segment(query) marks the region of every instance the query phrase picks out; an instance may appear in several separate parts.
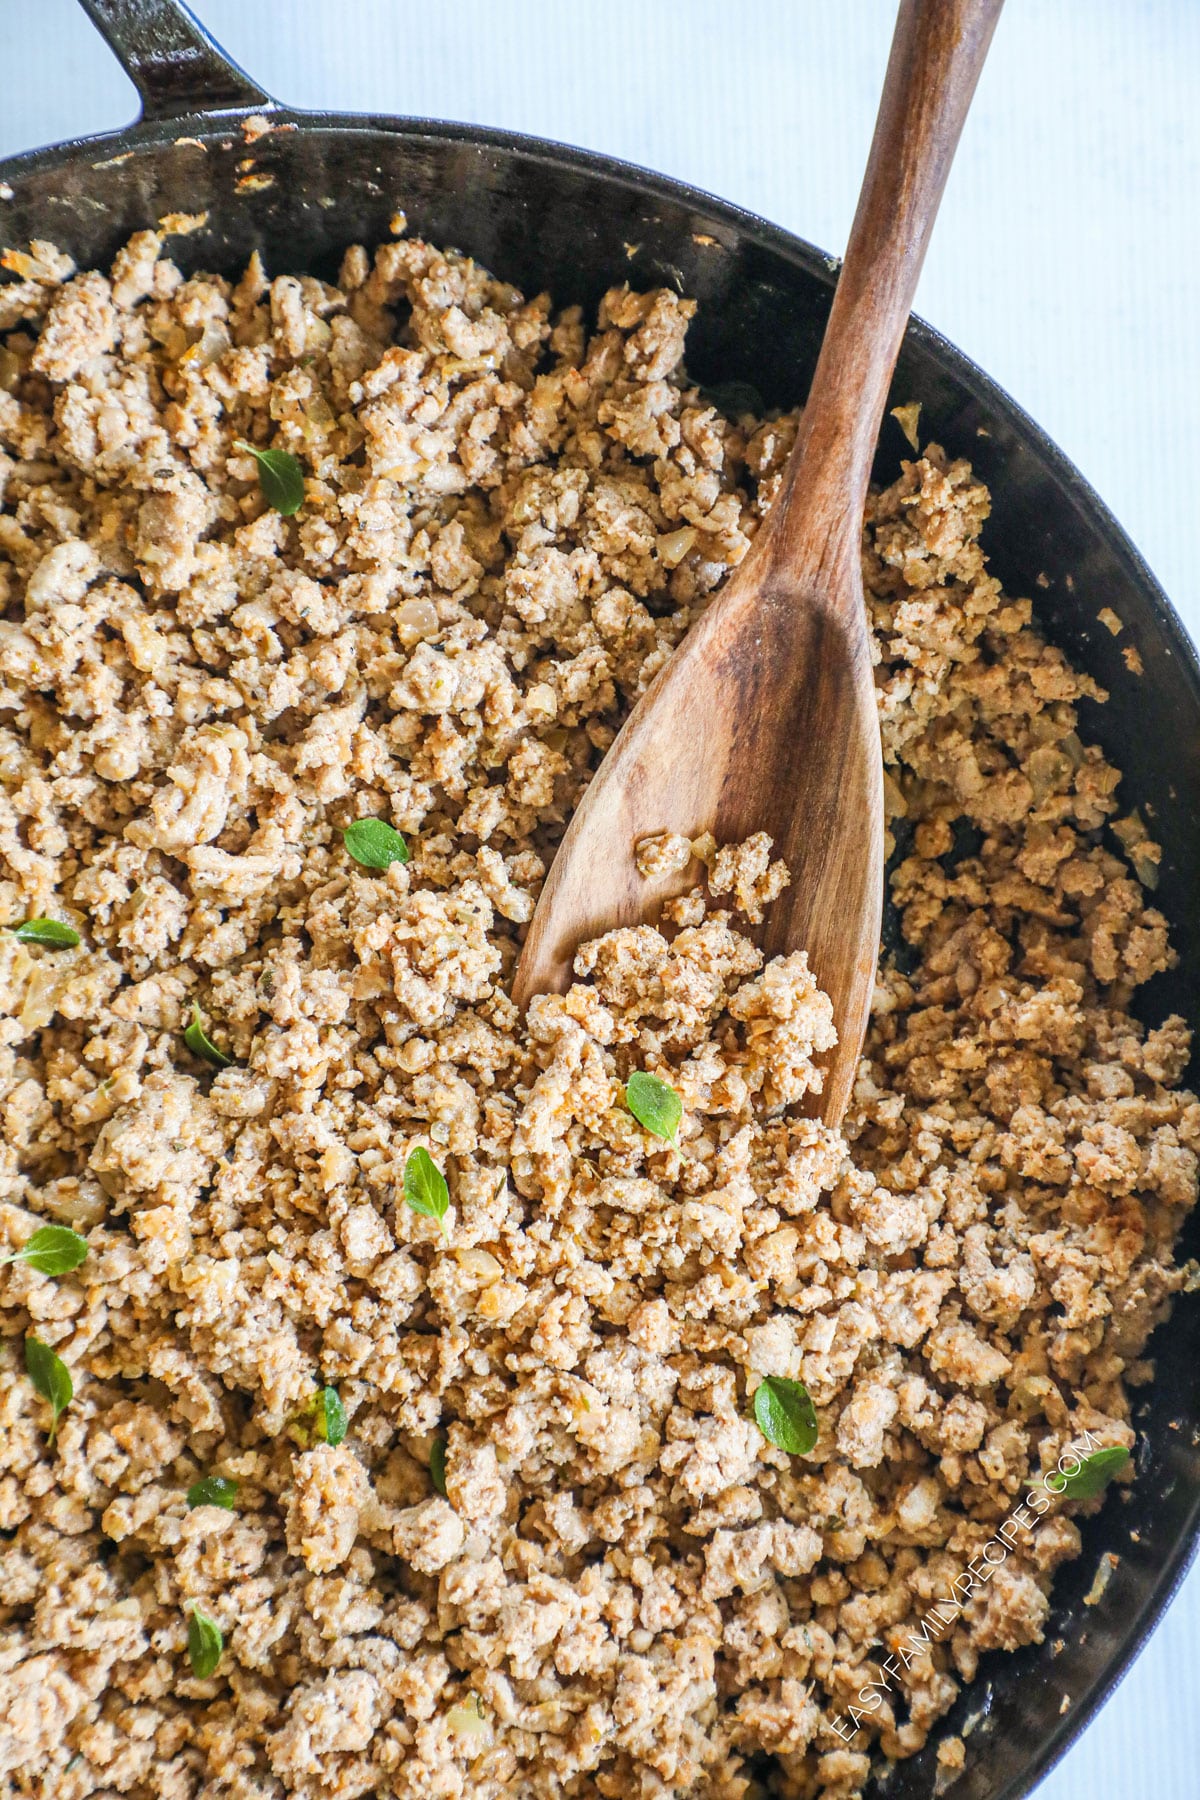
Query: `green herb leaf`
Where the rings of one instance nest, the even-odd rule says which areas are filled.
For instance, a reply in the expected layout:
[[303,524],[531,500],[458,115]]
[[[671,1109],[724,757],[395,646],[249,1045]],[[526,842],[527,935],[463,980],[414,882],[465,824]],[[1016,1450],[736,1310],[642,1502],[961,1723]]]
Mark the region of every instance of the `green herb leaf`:
[[52,1349],[36,1337],[30,1336],[25,1339],[25,1358],[26,1368],[35,1390],[51,1405],[53,1417],[48,1441],[53,1445],[60,1417],[72,1400],[74,1391],[71,1375],[66,1366]]
[[224,1649],[223,1635],[216,1623],[197,1608],[192,1608],[188,1619],[187,1642],[188,1653],[193,1673],[198,1679],[206,1679],[216,1671]]
[[771,1443],[792,1455],[808,1455],[818,1440],[818,1424],[813,1403],[805,1385],[801,1382],[782,1377],[767,1376],[755,1391],[753,1405],[754,1417],[764,1437]]
[[630,1112],[652,1135],[674,1144],[683,1113],[682,1099],[675,1089],[657,1076],[637,1070],[630,1077],[625,1090],[625,1099]]
[[444,1436],[437,1436],[431,1446],[429,1458],[429,1472],[432,1484],[437,1492],[443,1497],[447,1497],[446,1477],[446,1461],[447,1441]]
[[364,867],[383,871],[393,863],[407,864],[410,859],[410,853],[403,836],[384,820],[372,817],[354,821],[343,833],[344,846],[352,858]]
[[79,1234],[67,1227],[53,1225],[39,1228],[24,1245],[18,1255],[31,1269],[48,1276],[56,1276],[75,1270],[86,1260],[89,1250],[88,1242]]
[[763,397],[752,384],[736,380],[703,388],[701,392],[704,401],[714,406],[727,416],[736,418],[748,413],[761,417],[766,409]]
[[1130,1451],[1122,1446],[1109,1446],[1079,1458],[1079,1468],[1070,1473],[1059,1470],[1048,1473],[1042,1484],[1047,1491],[1074,1499],[1090,1499],[1098,1496],[1130,1458]]
[[349,1419],[336,1387],[319,1384],[311,1396],[287,1421],[293,1435],[302,1446],[306,1446],[315,1438],[336,1447],[345,1439]]
[[317,1399],[314,1428],[316,1435],[331,1446],[336,1446],[342,1443],[347,1433],[348,1421],[345,1408],[336,1389],[332,1386],[325,1386],[320,1391]]
[[405,1200],[410,1209],[419,1214],[437,1221],[445,1237],[446,1233],[445,1218],[449,1205],[449,1192],[444,1176],[423,1146],[417,1146],[406,1160],[403,1178]]
[[59,920],[43,917],[36,917],[11,927],[13,934],[19,942],[50,948],[76,948],[81,942],[80,933],[71,926]]
[[223,1069],[233,1065],[233,1059],[220,1050],[207,1035],[203,1027],[198,1002],[192,1001],[192,1018],[183,1033],[185,1043],[191,1052],[215,1067]]
[[0,1266],[22,1261],[38,1272],[50,1276],[56,1276],[73,1270],[84,1261],[88,1253],[88,1244],[84,1238],[67,1227],[48,1226],[37,1229],[19,1250],[0,1258]]
[[186,1498],[190,1510],[205,1505],[221,1507],[226,1510],[234,1510],[239,1486],[238,1480],[221,1476],[208,1476],[198,1481],[188,1488]]
[[301,465],[295,456],[284,450],[259,448],[243,440],[235,440],[234,447],[253,456],[256,462],[260,490],[270,506],[284,516],[293,516],[304,502],[304,475]]

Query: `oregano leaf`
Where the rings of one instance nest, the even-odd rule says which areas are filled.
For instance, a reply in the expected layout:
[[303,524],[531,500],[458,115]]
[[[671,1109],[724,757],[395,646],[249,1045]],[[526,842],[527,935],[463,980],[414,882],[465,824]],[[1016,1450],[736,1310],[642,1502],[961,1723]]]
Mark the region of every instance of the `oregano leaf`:
[[349,1424],[344,1405],[336,1388],[328,1385],[322,1388],[318,1396],[314,1427],[316,1435],[331,1446],[341,1445],[346,1435]]
[[206,1679],[216,1672],[224,1649],[224,1637],[216,1622],[197,1608],[193,1608],[189,1613],[187,1635],[187,1649],[193,1673],[198,1679]]
[[31,944],[49,948],[75,948],[81,943],[80,934],[75,928],[59,920],[45,917],[35,917],[11,927],[14,937],[23,944]]
[[423,1146],[417,1146],[406,1160],[403,1177],[404,1197],[410,1209],[421,1215],[435,1220],[446,1236],[445,1216],[449,1206],[448,1188],[444,1175]]
[[239,1486],[237,1479],[215,1475],[202,1478],[188,1488],[186,1497],[189,1510],[206,1505],[221,1507],[226,1510],[234,1510]]
[[0,1264],[9,1264],[21,1261],[38,1272],[50,1277],[69,1272],[82,1264],[88,1254],[88,1244],[84,1238],[67,1227],[51,1225],[37,1229],[19,1250],[0,1258]]
[[66,1365],[49,1346],[34,1336],[27,1336],[24,1345],[26,1369],[34,1388],[51,1405],[53,1417],[48,1442],[53,1445],[61,1416],[73,1398],[74,1392],[72,1377]]
[[675,1143],[683,1109],[681,1096],[672,1086],[655,1075],[636,1070],[629,1078],[625,1091],[626,1104],[633,1115],[651,1134],[667,1142]]
[[767,1441],[793,1455],[806,1455],[812,1450],[818,1440],[819,1430],[814,1406],[807,1389],[802,1382],[783,1377],[766,1376],[754,1393],[753,1409],[756,1422]]
[[358,819],[345,829],[343,836],[344,847],[352,858],[361,865],[371,869],[384,870],[393,863],[406,864],[410,859],[410,853],[403,836],[384,820],[374,817]]
[[303,469],[297,458],[285,450],[257,447],[243,440],[235,440],[234,447],[250,455],[255,459],[260,490],[269,505],[283,516],[292,516],[299,510],[305,498]]
[[1056,1470],[1047,1474],[1042,1484],[1047,1491],[1074,1499],[1092,1499],[1102,1493],[1110,1481],[1130,1459],[1130,1452],[1125,1446],[1108,1446],[1078,1458],[1079,1467],[1072,1471]]
[[193,1000],[191,1020],[183,1032],[184,1042],[192,1053],[219,1069],[233,1067],[233,1059],[219,1049],[208,1036],[204,1029],[198,1004]]

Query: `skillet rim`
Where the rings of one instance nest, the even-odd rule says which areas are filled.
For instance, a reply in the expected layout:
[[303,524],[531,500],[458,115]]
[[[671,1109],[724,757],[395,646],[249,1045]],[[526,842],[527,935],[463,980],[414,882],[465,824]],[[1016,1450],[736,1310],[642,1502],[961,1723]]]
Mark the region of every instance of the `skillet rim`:
[[[65,140],[0,160],[0,239],[21,178],[88,160],[95,166],[118,155],[165,149],[180,138],[225,138],[250,118],[265,117],[273,131],[285,126],[301,134],[352,137],[379,135],[483,149],[600,178],[693,212],[706,227],[716,223],[811,276],[832,294],[840,262],[785,228],[704,190],[620,158],[530,134],[418,116],[315,111],[289,107],[266,97],[239,105],[192,107],[137,118],[122,130]],[[1164,589],[1120,522],[1078,468],[1010,394],[933,326],[913,313],[900,351],[915,345],[961,393],[1004,424],[1024,451],[1032,455],[1075,512],[1090,524],[1105,548],[1147,600],[1155,627],[1177,665],[1200,718],[1200,652]],[[1091,1723],[1125,1677],[1179,1591],[1200,1551],[1200,1487],[1196,1488],[1187,1517],[1149,1591],[1100,1674],[1003,1789],[989,1790],[989,1800],[1025,1800]],[[991,1711],[991,1686],[985,1676],[964,1685],[960,1697],[979,1689],[978,1718]],[[1046,1639],[1032,1650],[1048,1658]],[[133,77],[133,58],[119,57]],[[236,69],[213,44],[225,67]],[[1170,1317],[1155,1329],[1169,1329]]]

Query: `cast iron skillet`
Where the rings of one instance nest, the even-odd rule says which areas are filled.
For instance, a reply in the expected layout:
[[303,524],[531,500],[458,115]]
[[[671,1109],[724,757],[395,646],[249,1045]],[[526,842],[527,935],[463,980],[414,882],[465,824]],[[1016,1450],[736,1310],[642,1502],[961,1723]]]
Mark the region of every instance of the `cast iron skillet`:
[[[689,339],[688,370],[702,381],[748,380],[773,404],[791,405],[806,393],[834,283],[831,261],[793,236],[701,192],[607,158],[516,135],[421,120],[301,113],[278,106],[224,55],[176,0],[82,0],[140,90],[144,113],[128,131],[53,147],[0,164],[0,245],[46,236],[70,252],[80,266],[106,265],[127,235],[171,212],[208,212],[206,228],[169,246],[183,267],[235,272],[256,246],[271,270],[333,275],[346,244],[385,241],[398,206],[419,235],[463,249],[531,294],[547,287],[558,301],[592,305],[614,280],[673,285],[702,302]],[[899,361],[892,402],[921,401],[921,433],[970,458],[992,492],[995,511],[984,540],[994,569],[1012,594],[1032,594],[1049,636],[1111,693],[1107,706],[1084,705],[1083,729],[1125,773],[1123,806],[1138,805],[1165,849],[1158,900],[1170,919],[1181,966],[1142,990],[1142,1012],[1152,1022],[1172,1010],[1194,1018],[1200,977],[1200,830],[1200,665],[1180,622],[1137,552],[1081,476],[1001,390],[930,328],[914,320]],[[939,1736],[975,1721],[953,1800],[1022,1800],[1115,1687],[1184,1577],[1200,1531],[1200,1432],[1195,1429],[1200,1310],[1184,1298],[1154,1341],[1159,1377],[1134,1414],[1141,1440],[1133,1494],[1115,1494],[1084,1531],[1084,1556],[1059,1573],[1044,1645],[984,1658],[979,1676],[920,1756],[898,1766],[876,1790],[895,1800],[923,1800],[941,1789],[933,1756]],[[890,481],[907,446],[888,420],[875,472]],[[1083,1603],[1105,1549],[1121,1557],[1099,1604]],[[250,143],[240,127],[262,113],[275,129]],[[1095,618],[1105,605],[1125,622],[1118,640]],[[1121,653],[1132,645],[1145,672],[1132,674]],[[1200,1232],[1193,1227],[1185,1251],[1196,1254]]]

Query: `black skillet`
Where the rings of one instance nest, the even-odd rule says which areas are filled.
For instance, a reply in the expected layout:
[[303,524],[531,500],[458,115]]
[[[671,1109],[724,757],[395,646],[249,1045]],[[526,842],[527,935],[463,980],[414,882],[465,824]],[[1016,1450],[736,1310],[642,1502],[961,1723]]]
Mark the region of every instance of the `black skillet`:
[[[393,212],[402,207],[415,233],[462,249],[526,291],[591,306],[613,281],[673,285],[702,303],[689,338],[688,370],[703,382],[749,381],[771,404],[790,405],[805,395],[835,281],[828,258],[804,242],[707,194],[613,160],[518,135],[422,120],[296,112],[279,106],[227,58],[176,0],[82,0],[143,96],[142,118],[126,131],[60,145],[0,163],[0,245],[48,237],[84,266],[106,265],[126,236],[172,212],[208,212],[204,230],[172,241],[169,253],[186,268],[235,272],[257,246],[272,273],[309,271],[332,278],[346,244],[386,241]],[[1111,694],[1106,706],[1085,705],[1083,729],[1125,773],[1123,804],[1138,805],[1164,850],[1158,901],[1170,920],[1181,966],[1142,990],[1141,1011],[1150,1022],[1173,1010],[1194,1018],[1200,977],[1200,830],[1200,664],[1179,620],[1136,550],[1081,476],[999,388],[928,326],[913,320],[896,370],[894,402],[921,401],[921,434],[970,459],[993,493],[993,516],[984,538],[994,571],[1012,594],[1031,594],[1048,635]],[[1200,1308],[1183,1298],[1153,1342],[1159,1376],[1136,1411],[1139,1477],[1130,1495],[1115,1492],[1084,1532],[1084,1555],[1058,1575],[1044,1644],[1011,1655],[994,1653],[920,1756],[898,1766],[876,1790],[894,1800],[920,1800],[944,1790],[933,1756],[940,1736],[969,1725],[966,1768],[950,1790],[956,1800],[1021,1800],[1096,1712],[1142,1646],[1189,1567],[1200,1528],[1200,1431],[1196,1431]],[[907,446],[889,419],[875,468],[879,480],[892,480]],[[1083,1604],[1105,1549],[1120,1557],[1099,1604]],[[250,143],[240,127],[262,113],[275,129]],[[1106,605],[1125,623],[1118,640],[1096,618]],[[1131,673],[1121,653],[1135,647],[1143,672]],[[1184,1249],[1194,1255],[1200,1242],[1196,1221]]]

